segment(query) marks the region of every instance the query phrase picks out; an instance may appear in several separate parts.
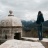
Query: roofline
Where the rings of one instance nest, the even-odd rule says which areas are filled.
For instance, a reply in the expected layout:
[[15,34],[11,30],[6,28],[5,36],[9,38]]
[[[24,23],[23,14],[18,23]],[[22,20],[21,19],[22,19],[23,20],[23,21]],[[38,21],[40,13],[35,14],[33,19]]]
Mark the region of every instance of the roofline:
[[0,28],[22,28],[22,26],[0,26]]

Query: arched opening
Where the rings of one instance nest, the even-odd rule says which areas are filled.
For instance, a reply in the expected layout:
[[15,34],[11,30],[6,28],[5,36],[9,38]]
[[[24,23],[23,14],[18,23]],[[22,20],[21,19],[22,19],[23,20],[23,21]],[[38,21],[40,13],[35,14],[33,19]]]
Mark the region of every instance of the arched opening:
[[21,33],[15,33],[14,35],[14,39],[16,39],[20,40],[21,38]]
[[7,35],[5,35],[5,39],[7,39]]

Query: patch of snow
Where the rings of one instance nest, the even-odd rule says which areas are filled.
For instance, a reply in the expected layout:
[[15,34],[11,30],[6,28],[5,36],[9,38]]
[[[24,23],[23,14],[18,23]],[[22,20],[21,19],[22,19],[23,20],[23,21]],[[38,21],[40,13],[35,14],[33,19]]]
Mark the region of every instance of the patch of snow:
[[[39,41],[39,38],[33,38],[25,37],[21,37],[24,39],[28,40],[29,39],[30,40]],[[48,38],[43,38],[44,39],[40,41],[44,42],[48,42]]]
[[43,38],[42,42],[43,41],[44,42],[48,42],[48,38]]

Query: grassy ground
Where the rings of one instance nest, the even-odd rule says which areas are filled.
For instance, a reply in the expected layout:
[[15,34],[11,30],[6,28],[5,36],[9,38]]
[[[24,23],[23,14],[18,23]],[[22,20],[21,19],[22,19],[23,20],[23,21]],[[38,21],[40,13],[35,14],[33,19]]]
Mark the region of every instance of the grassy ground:
[[48,42],[41,42],[45,48],[48,48]]

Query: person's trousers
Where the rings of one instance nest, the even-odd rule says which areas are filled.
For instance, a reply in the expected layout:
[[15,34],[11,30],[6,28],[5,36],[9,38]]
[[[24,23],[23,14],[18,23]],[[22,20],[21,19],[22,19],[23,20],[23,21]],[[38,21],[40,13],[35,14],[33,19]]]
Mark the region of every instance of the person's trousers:
[[42,26],[41,24],[39,27],[38,25],[38,34],[39,40],[42,40],[43,38]]

